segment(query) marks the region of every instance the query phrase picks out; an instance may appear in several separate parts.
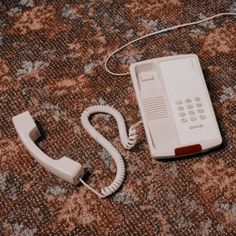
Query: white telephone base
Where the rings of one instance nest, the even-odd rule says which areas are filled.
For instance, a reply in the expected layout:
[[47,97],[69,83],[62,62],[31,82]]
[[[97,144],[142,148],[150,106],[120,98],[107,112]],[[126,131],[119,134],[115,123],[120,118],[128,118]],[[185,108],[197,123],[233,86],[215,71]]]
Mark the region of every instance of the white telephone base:
[[152,156],[159,159],[189,155],[207,150],[221,144],[222,138],[217,123],[213,108],[198,58],[194,53],[187,55],[183,55],[158,58],[135,63],[130,66],[130,71],[136,94],[139,107],[141,114],[150,151]]

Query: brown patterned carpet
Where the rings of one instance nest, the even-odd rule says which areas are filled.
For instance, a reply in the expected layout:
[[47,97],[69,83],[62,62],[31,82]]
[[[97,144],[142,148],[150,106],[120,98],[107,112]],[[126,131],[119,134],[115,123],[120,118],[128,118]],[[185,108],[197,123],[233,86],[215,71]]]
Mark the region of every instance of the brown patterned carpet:
[[126,64],[139,60],[176,54],[195,53],[199,56],[205,75],[224,141],[220,147],[207,153],[176,161],[155,161],[150,156],[145,136],[141,135],[139,144],[131,151],[126,150],[121,146],[115,121],[109,116],[97,115],[93,117],[93,123],[117,147],[125,159],[127,170],[127,178],[119,192],[106,199],[100,200],[83,186],[73,186],[62,181],[47,172],[33,160],[20,141],[13,127],[11,117],[28,109],[43,129],[45,138],[38,144],[45,153],[54,158],[59,158],[65,155],[83,164],[89,172],[87,182],[98,190],[113,180],[115,173],[115,167],[109,155],[85,132],[80,122],[80,115],[87,106],[97,104],[111,104],[123,114],[129,126],[137,122],[140,117],[130,77],[114,77],[104,71],[103,60],[111,52],[130,40],[152,31],[185,22],[197,20],[224,11],[236,11],[236,1],[228,0],[105,0],[59,0],[55,1],[41,0],[1,0],[0,5],[1,10],[0,21],[0,192],[0,235],[30,236],[35,235],[206,235],[236,235],[236,56],[236,19],[232,17],[219,18],[213,21],[154,37],[136,44],[123,51],[110,62],[110,67],[119,71],[126,71]]

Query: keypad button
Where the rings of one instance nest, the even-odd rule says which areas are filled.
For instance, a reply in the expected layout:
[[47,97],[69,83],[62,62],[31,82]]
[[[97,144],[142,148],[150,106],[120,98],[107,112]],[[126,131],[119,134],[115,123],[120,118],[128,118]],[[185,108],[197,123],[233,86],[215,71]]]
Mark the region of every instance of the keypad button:
[[198,109],[198,113],[204,113],[204,109]]
[[203,106],[202,105],[201,103],[197,103],[196,106],[197,107],[199,108]]
[[190,118],[191,121],[196,121],[197,119],[197,117],[195,116],[193,116],[191,117]]
[[191,99],[186,99],[185,101],[186,103],[190,103],[191,101]]
[[195,111],[191,110],[190,112],[189,110],[189,115],[194,115],[195,113]]
[[187,121],[187,119],[186,118],[182,118],[181,121],[182,123],[186,123]]
[[181,101],[180,99],[176,101],[177,106],[178,105],[181,105],[183,103],[182,100]]
[[193,107],[194,106],[190,104],[188,105],[187,106],[188,109],[192,109]]
[[183,111],[184,109],[184,107],[183,106],[179,106],[178,109],[179,111]]
[[196,101],[200,101],[202,99],[199,97],[195,97],[194,101],[195,100]]
[[202,120],[206,119],[206,116],[205,115],[201,115],[198,117]]
[[180,112],[179,115],[180,117],[184,117],[186,115],[185,112]]

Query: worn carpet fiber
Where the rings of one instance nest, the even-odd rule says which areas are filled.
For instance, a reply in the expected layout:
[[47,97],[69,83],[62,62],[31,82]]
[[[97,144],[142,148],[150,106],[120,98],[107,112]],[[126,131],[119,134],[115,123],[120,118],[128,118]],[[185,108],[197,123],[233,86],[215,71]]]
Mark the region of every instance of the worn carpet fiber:
[[115,175],[116,168],[108,153],[90,137],[80,124],[81,112],[90,105],[107,104],[114,106],[123,114],[129,127],[140,120],[140,116],[130,76],[120,77],[111,76],[104,70],[103,61],[107,55],[125,43],[147,33],[181,23],[198,20],[223,11],[236,11],[236,2],[229,0],[162,0],[158,1],[134,0],[105,0],[101,1],[87,0],[59,0],[55,1],[25,0],[18,1],[2,0],[0,4],[1,11],[0,28],[0,186],[0,235],[18,235],[22,236],[41,235],[213,235],[236,235],[236,95],[236,17],[224,17],[196,26],[182,29],[150,38],[131,46],[117,55],[109,64],[112,69],[121,72],[126,72],[128,63],[157,57],[180,54],[195,53],[199,56],[224,141],[221,146],[209,152],[188,158],[169,161],[155,161],[150,156],[147,143],[141,127],[138,145],[131,151],[124,150],[121,145],[115,120],[111,116],[99,114],[92,117],[92,122],[96,128],[116,146],[125,160],[127,172],[126,179],[121,189],[111,197],[101,200],[82,185],[73,186],[45,171],[29,154],[19,139],[11,121],[13,116],[28,109],[41,128],[44,137],[38,144],[43,151],[53,158],[57,159],[65,155],[82,164],[87,170],[86,182],[98,190],[112,182]]

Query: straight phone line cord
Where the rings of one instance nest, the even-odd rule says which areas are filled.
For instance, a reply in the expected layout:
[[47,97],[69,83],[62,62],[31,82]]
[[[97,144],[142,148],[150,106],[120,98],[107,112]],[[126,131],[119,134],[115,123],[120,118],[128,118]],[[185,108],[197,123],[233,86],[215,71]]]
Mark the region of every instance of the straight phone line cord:
[[111,71],[108,67],[108,63],[111,58],[116,54],[125,48],[134,43],[149,37],[174,30],[188,26],[196,25],[202,23],[206,22],[213,19],[224,16],[236,16],[236,12],[223,12],[225,13],[220,13],[204,19],[193,22],[187,23],[182,24],[173,26],[165,29],[160,30],[144,35],[129,42],[119,48],[111,53],[105,60],[104,62],[105,70],[110,74],[116,76],[125,76],[131,74],[128,72],[122,73],[118,73]]

